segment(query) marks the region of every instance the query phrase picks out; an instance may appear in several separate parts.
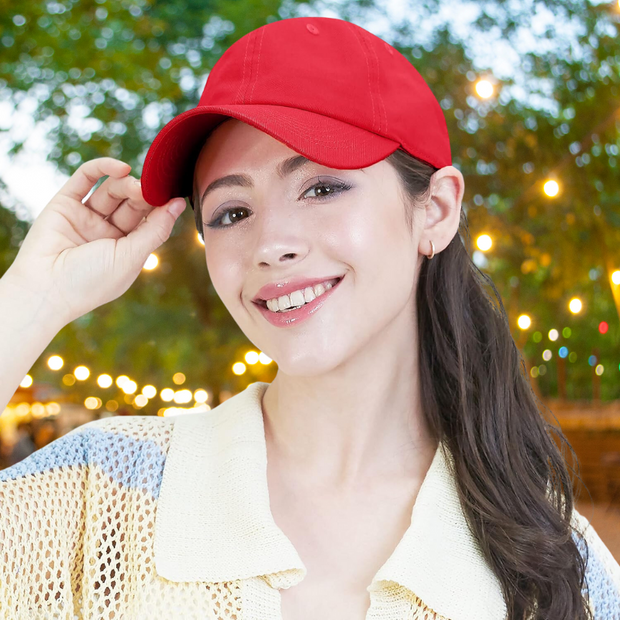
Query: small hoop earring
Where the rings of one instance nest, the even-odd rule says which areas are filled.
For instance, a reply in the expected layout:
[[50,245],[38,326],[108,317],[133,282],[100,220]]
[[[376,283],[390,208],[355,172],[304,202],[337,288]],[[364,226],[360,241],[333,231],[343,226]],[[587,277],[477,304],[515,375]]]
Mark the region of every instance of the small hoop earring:
[[433,258],[435,254],[435,249],[434,244],[432,240],[430,240],[431,248],[431,255],[426,257],[429,259],[429,260]]

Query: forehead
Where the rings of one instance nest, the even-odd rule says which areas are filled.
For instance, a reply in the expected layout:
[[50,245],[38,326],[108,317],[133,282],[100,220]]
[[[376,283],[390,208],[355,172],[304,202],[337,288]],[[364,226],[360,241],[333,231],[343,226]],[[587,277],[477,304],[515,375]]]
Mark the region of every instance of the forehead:
[[[206,139],[198,157],[194,170],[194,192],[201,194],[214,182],[228,176],[243,175],[260,183],[270,182],[274,173],[282,180],[286,178],[293,180],[301,178],[307,167],[320,168],[320,172],[328,174],[331,170],[334,174],[346,173],[359,173],[369,181],[373,180],[378,190],[387,191],[385,184],[398,184],[395,170],[384,160],[363,168],[346,171],[328,167],[306,159],[307,166],[301,166],[295,161],[283,162],[300,158],[300,154],[270,135],[242,121],[232,118],[225,121],[216,127]],[[239,184],[248,187],[253,186],[253,181],[248,180]]]
[[257,171],[272,163],[298,154],[298,153],[268,134],[250,125],[236,119],[229,119],[216,127],[206,140],[198,157],[195,170],[199,184],[203,184],[207,181],[232,170],[238,171],[242,170]]

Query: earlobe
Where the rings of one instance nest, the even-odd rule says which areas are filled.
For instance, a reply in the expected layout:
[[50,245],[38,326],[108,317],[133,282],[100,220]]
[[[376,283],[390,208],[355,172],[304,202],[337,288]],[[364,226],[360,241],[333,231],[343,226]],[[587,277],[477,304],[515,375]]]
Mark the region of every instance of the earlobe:
[[461,206],[464,189],[464,180],[460,171],[452,166],[448,166],[437,171],[433,177],[431,187],[431,195],[427,207],[427,216],[424,237],[431,246],[431,253],[423,252],[429,259],[435,255],[435,247],[438,254],[447,246],[457,233],[460,224]]

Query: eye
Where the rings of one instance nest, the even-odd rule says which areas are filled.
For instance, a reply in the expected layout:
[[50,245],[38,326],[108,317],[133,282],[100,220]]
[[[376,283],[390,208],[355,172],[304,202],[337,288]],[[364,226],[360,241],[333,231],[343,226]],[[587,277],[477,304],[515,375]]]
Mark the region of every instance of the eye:
[[[237,206],[225,210],[221,215],[206,225],[211,228],[223,228],[231,226],[236,222],[244,218],[233,217],[241,212],[249,212],[248,208]],[[233,223],[222,223],[227,217]]]
[[[321,201],[328,199],[337,194],[351,189],[353,185],[340,181],[323,182],[319,177],[319,182],[306,190],[302,195],[302,197],[314,190],[316,195],[307,197],[311,200]],[[241,221],[245,217],[237,217],[241,213],[251,213],[251,210],[245,207],[237,206],[225,210],[215,219],[205,225],[213,229],[231,227],[237,222]],[[327,194],[323,191],[328,188]],[[317,189],[322,191],[317,194]],[[228,217],[228,223],[224,222]]]
[[305,195],[312,190],[317,190],[317,188],[325,189],[325,188],[329,189],[329,193],[324,193],[310,197],[320,200],[328,198],[333,195],[351,189],[352,185],[338,181],[326,182],[322,182],[319,177],[319,182],[308,189],[303,195]]

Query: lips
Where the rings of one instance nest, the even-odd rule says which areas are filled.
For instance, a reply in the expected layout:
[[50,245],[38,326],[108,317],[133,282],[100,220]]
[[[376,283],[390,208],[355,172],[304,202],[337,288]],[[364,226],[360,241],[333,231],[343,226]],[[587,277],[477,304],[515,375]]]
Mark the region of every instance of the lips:
[[278,283],[271,283],[264,286],[260,289],[252,301],[257,304],[266,307],[266,301],[286,295],[298,290],[303,290],[308,287],[312,287],[320,283],[331,282],[334,284],[340,281],[345,276],[339,275],[314,278],[299,278],[282,281]]
[[313,315],[321,311],[322,308],[330,305],[329,301],[335,295],[337,295],[345,276],[338,278],[336,284],[310,302],[306,303],[298,308],[289,310],[285,312],[273,312],[268,309],[265,302],[254,302],[262,316],[271,324],[276,327],[283,328],[293,328],[310,320]]

